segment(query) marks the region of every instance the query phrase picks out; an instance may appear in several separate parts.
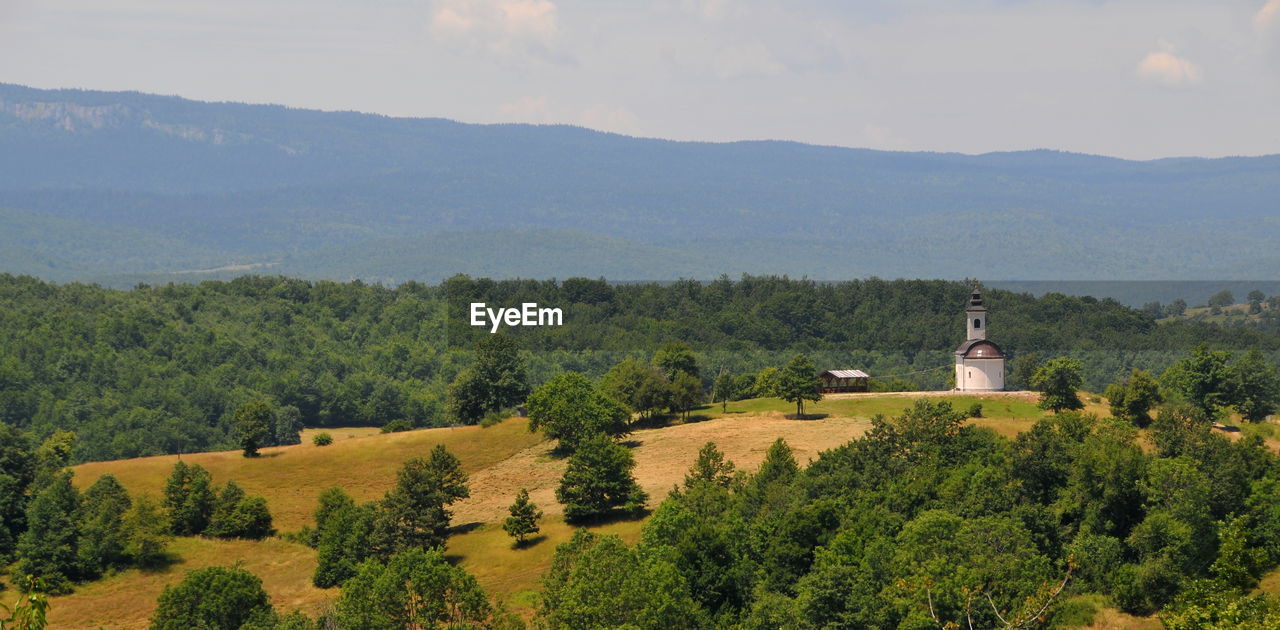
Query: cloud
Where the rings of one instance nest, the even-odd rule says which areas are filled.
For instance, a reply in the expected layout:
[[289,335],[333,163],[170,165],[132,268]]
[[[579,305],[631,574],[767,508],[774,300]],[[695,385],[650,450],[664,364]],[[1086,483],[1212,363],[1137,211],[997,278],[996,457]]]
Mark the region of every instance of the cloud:
[[1255,15],[1252,22],[1259,31],[1266,31],[1280,26],[1280,0],[1269,0]]
[[429,30],[434,37],[451,44],[483,50],[499,56],[523,56],[532,55],[552,59],[558,57],[552,52],[560,36],[557,4],[549,0],[436,0],[431,15]]
[[551,121],[549,99],[545,96],[525,96],[513,102],[501,105],[499,111],[503,119],[511,122],[528,123],[546,123]]
[[756,75],[773,76],[779,75],[786,69],[765,45],[757,43],[746,45],[724,47],[717,53],[712,64],[716,73],[720,78],[725,79]]
[[1161,46],[1162,50],[1150,53],[1137,65],[1136,74],[1139,78],[1160,83],[1172,87],[1186,87],[1198,84],[1202,81],[1203,74],[1199,66],[1185,58],[1176,55],[1176,51],[1172,45],[1162,41]]
[[638,130],[638,118],[631,111],[624,107],[614,107],[599,105],[584,110],[578,119],[582,126],[593,129],[606,131],[628,135],[636,135]]

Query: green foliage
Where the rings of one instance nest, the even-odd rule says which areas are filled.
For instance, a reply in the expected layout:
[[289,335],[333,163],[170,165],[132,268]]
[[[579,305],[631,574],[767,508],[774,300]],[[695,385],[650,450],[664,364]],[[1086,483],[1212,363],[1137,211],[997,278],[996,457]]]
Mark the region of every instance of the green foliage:
[[979,402],[975,402],[970,405],[966,412],[966,416],[972,418],[983,418],[983,405]]
[[804,402],[821,400],[821,396],[819,392],[820,382],[817,375],[817,371],[812,362],[806,355],[797,354],[778,372],[773,388],[777,396],[796,405],[796,414],[797,418],[804,416]]
[[27,489],[35,477],[36,462],[30,441],[27,436],[8,424],[0,423],[0,565],[7,565],[12,558],[19,535],[26,528],[25,515],[27,500]]
[[397,474],[397,484],[381,501],[374,534],[375,546],[384,558],[410,549],[427,549],[442,546],[447,536],[451,515],[448,506],[460,499],[468,497],[467,475],[462,471],[460,461],[441,445],[436,445],[428,459],[414,458],[407,461]]
[[393,433],[409,431],[413,429],[412,425],[406,420],[402,418],[390,421],[382,427],[380,432],[384,434],[389,433]]
[[317,521],[317,567],[313,577],[313,584],[318,587],[327,588],[338,586],[355,574],[357,566],[372,554],[369,544],[378,514],[377,504],[357,506],[348,496],[344,499],[335,496],[330,498],[332,509],[322,512],[325,502],[317,510],[317,516],[325,515],[323,521]]
[[703,401],[705,395],[703,390],[702,383],[696,376],[684,371],[678,371],[671,384],[671,399],[673,408],[680,412],[683,418],[687,420],[689,410]]
[[1236,302],[1233,293],[1229,290],[1225,290],[1225,289],[1212,295],[1208,300],[1207,305],[1211,306],[1224,307],[1231,306]]
[[471,367],[460,371],[449,387],[446,399],[446,413],[450,420],[459,424],[477,424],[486,413],[514,406],[524,401],[531,391],[524,362],[519,353],[519,346],[513,338],[502,334],[493,334],[482,338],[475,345],[476,364]]
[[600,378],[600,389],[603,394],[627,406],[630,410],[639,414],[642,418],[649,417],[672,404],[672,386],[659,368],[634,358],[627,358],[615,365]]
[[732,461],[727,460],[724,455],[716,446],[714,442],[707,442],[699,451],[698,456],[693,465],[685,477],[684,484],[687,489],[699,484],[712,484],[727,488],[733,483],[735,478],[734,473],[735,467]]
[[1199,345],[1186,357],[1173,364],[1161,376],[1162,384],[1180,398],[1196,406],[1206,418],[1216,418],[1220,416],[1223,408],[1230,405],[1233,399],[1232,384],[1233,376],[1230,369],[1231,352],[1210,350],[1207,345]]
[[530,500],[528,490],[521,487],[514,502],[509,508],[510,515],[503,524],[503,528],[506,533],[514,538],[517,546],[522,546],[530,535],[535,534],[540,530],[536,522],[542,517],[542,512]]
[[656,350],[651,362],[660,369],[668,381],[675,382],[678,373],[684,373],[694,377],[699,377],[699,369],[696,358],[688,345],[681,342],[672,342],[664,345]]
[[1233,363],[1230,370],[1233,377],[1233,388],[1232,405],[1246,421],[1260,422],[1280,408],[1280,367],[1265,360],[1257,348],[1252,348]]
[[56,474],[31,500],[27,507],[25,517],[27,528],[19,537],[17,548],[19,559],[16,572],[17,576],[36,576],[43,580],[49,594],[64,594],[71,591],[72,583],[83,575],[78,550],[80,535],[79,513],[82,498],[71,483],[71,473]]
[[170,524],[162,508],[157,501],[147,496],[139,496],[133,503],[132,507],[123,515],[121,529],[125,540],[124,553],[134,565],[144,568],[155,568],[165,563],[168,559],[165,549],[169,541]]
[[731,373],[727,371],[722,370],[713,383],[712,388],[712,401],[722,403],[722,412],[727,412],[727,403],[732,400],[736,400],[741,392],[740,385],[740,380]]
[[96,577],[109,569],[126,565],[129,560],[126,550],[128,543],[128,535],[124,527],[123,517],[132,508],[132,502],[127,492],[112,475],[103,475],[82,494],[80,517],[80,538],[77,550],[82,574],[87,577]]
[[253,457],[258,455],[258,450],[272,433],[272,429],[276,423],[275,411],[270,402],[263,400],[256,400],[244,404],[234,411],[234,423],[238,440],[245,457]]
[[215,500],[209,524],[204,533],[210,536],[222,538],[262,539],[274,533],[271,516],[264,497],[246,495],[242,489],[232,481],[228,481]]
[[33,576],[27,576],[24,581],[30,586],[30,590],[22,595],[12,606],[0,603],[0,630],[44,630],[47,626],[47,615],[50,605],[47,596],[44,591],[45,586],[42,580]]
[[315,446],[327,446],[333,444],[333,438],[331,434],[327,432],[320,432],[313,435],[312,441]]
[[1084,407],[1077,394],[1083,382],[1082,372],[1083,366],[1079,360],[1069,357],[1058,357],[1047,361],[1037,368],[1031,379],[1032,389],[1041,392],[1040,408],[1057,412],[1065,410],[1076,410]]
[[473,577],[460,568],[450,565],[439,550],[412,549],[393,555],[385,564],[376,560],[368,560],[360,564],[352,578],[345,582],[335,607],[336,625],[346,630],[401,630],[407,628],[486,628],[494,609]]
[[1104,394],[1109,403],[1111,414],[1115,417],[1132,423],[1140,428],[1144,428],[1151,423],[1150,411],[1163,400],[1158,383],[1147,371],[1134,369],[1127,380],[1109,385]]
[[211,476],[200,464],[188,465],[179,460],[175,465],[164,489],[163,505],[167,510],[172,533],[179,536],[199,535],[207,529],[213,511],[215,499]]
[[570,457],[566,471],[556,492],[556,499],[564,505],[565,518],[570,521],[581,521],[605,515],[617,510],[627,514],[635,515],[643,511],[648,497],[635,480],[632,473],[635,463],[630,451],[602,433],[583,441]]
[[575,451],[581,443],[598,435],[616,436],[626,433],[629,416],[626,410],[616,401],[600,392],[586,376],[573,372],[565,372],[554,377],[531,394],[528,400],[529,423],[530,430],[541,430],[550,438],[558,440],[561,450]]
[[247,624],[269,618],[274,612],[259,577],[239,568],[209,567],[189,572],[177,585],[166,586],[158,599],[151,621],[151,630],[238,630]]
[[647,556],[629,548],[614,536],[598,536],[579,529],[572,539],[558,547],[550,569],[543,577],[543,591],[538,613],[538,626],[550,629],[629,628],[640,630],[665,630],[671,628],[699,628],[708,625],[707,616],[689,595],[689,587],[676,567],[660,557]]

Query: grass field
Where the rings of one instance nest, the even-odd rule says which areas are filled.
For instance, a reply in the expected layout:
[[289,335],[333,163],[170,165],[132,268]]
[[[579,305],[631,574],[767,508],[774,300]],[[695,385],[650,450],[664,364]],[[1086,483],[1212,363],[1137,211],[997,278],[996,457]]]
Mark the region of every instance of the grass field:
[[[262,458],[243,458],[238,451],[182,455],[183,461],[204,465],[219,484],[231,478],[251,493],[265,495],[279,531],[294,531],[311,523],[317,496],[326,487],[341,486],[360,501],[376,499],[393,485],[396,472],[407,458],[426,455],[438,443],[457,455],[470,476],[471,497],[453,506],[457,533],[450,538],[446,554],[476,576],[485,590],[526,616],[532,612],[540,575],[547,569],[556,546],[569,538],[574,530],[562,520],[553,492],[567,461],[552,455],[551,444],[528,432],[526,420],[512,419],[490,428],[464,427],[381,434],[374,429],[328,429],[336,441],[328,447],[312,446],[309,429],[302,445],[264,449]],[[795,409],[780,399],[758,399],[699,408],[689,423],[637,431],[628,440],[637,461],[636,475],[655,506],[683,477],[703,443],[713,440],[740,469],[755,470],[776,437],[786,438],[801,464],[864,433],[873,414],[897,415],[922,394],[881,394],[834,397],[805,407],[817,419],[798,421],[784,417]],[[179,561],[163,572],[127,571],[79,588],[74,594],[53,599],[52,620],[56,628],[143,628],[160,590],[194,568],[238,563],[261,577],[277,608],[316,613],[331,603],[339,591],[314,589],[309,582],[316,563],[313,549],[278,538],[257,542],[184,538],[173,542],[172,550]],[[84,488],[104,473],[114,474],[131,492],[159,495],[177,455],[85,464],[75,468],[77,484]],[[985,416],[972,422],[1011,436],[1026,429],[1041,416],[1033,395],[997,394],[945,396],[959,410],[981,401]],[[500,525],[515,494],[523,486],[545,513],[540,535],[527,547],[515,550]],[[631,543],[639,539],[641,520],[600,525],[597,531],[616,534]],[[1100,404],[1090,404],[1090,411],[1106,411]]]

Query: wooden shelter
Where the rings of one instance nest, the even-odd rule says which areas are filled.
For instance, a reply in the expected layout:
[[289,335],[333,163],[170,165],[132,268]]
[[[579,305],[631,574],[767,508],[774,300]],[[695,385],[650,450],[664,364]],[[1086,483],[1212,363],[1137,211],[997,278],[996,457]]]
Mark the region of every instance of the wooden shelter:
[[851,369],[828,370],[818,375],[821,382],[820,392],[825,393],[867,392],[869,375],[861,370]]

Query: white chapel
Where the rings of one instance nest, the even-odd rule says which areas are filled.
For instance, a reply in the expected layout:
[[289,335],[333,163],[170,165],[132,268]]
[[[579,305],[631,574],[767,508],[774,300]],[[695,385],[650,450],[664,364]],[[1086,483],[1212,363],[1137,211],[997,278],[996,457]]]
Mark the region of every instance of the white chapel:
[[987,339],[987,310],[984,303],[976,281],[965,313],[966,317],[967,339],[955,352],[955,382],[957,391],[998,391],[1004,389],[1004,367],[1005,355],[997,344]]

